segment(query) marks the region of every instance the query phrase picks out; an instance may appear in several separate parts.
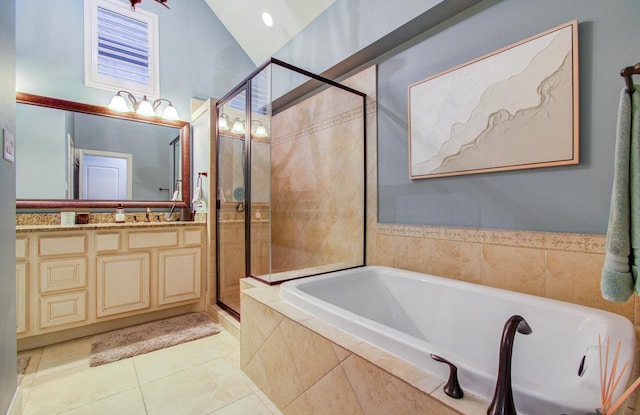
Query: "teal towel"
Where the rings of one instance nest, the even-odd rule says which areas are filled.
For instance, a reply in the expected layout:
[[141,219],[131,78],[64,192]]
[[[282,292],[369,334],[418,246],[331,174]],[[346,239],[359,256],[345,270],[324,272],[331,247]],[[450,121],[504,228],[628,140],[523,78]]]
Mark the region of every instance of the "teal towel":
[[615,148],[614,173],[610,212],[607,232],[605,260],[601,278],[602,297],[610,301],[626,302],[635,290],[640,290],[640,284],[635,284],[638,279],[638,269],[636,265],[640,266],[640,125],[640,93],[637,88],[630,98],[625,89],[621,93],[617,124]]

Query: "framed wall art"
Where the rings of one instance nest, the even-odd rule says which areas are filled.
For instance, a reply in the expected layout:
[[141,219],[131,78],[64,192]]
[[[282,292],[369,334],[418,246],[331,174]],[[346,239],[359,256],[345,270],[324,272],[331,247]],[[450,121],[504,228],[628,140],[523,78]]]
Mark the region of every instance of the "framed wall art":
[[579,163],[579,127],[577,21],[572,21],[408,86],[409,112],[409,176],[414,179],[575,164]]

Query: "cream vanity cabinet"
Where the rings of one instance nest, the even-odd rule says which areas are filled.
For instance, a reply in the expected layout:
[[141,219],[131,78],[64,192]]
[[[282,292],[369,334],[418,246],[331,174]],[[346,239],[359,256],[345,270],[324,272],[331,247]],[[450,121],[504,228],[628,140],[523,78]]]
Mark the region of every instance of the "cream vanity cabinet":
[[109,328],[117,326],[117,320],[126,317],[129,326],[132,317],[160,311],[163,316],[180,313],[204,310],[203,284],[205,251],[205,225],[191,223],[166,225],[92,225],[80,230],[76,227],[24,232],[18,227],[16,239],[17,321],[18,339],[26,337],[110,322]]

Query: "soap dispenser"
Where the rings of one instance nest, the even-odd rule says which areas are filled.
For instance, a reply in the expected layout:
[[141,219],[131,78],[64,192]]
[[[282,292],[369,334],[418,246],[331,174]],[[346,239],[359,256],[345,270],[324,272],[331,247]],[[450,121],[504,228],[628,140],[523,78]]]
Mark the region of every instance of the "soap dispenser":
[[117,223],[123,223],[125,222],[125,218],[124,207],[122,204],[118,204],[116,208],[115,221]]

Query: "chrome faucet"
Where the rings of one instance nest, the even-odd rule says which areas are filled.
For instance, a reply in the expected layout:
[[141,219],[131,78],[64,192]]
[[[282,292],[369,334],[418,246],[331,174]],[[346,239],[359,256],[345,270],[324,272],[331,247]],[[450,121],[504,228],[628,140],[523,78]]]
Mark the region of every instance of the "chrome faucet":
[[522,334],[527,335],[533,332],[531,328],[523,317],[518,315],[513,315],[505,322],[500,346],[499,365],[498,373],[494,395],[492,401],[487,410],[488,415],[517,415],[513,398],[511,379],[511,368],[513,345],[516,331]]

